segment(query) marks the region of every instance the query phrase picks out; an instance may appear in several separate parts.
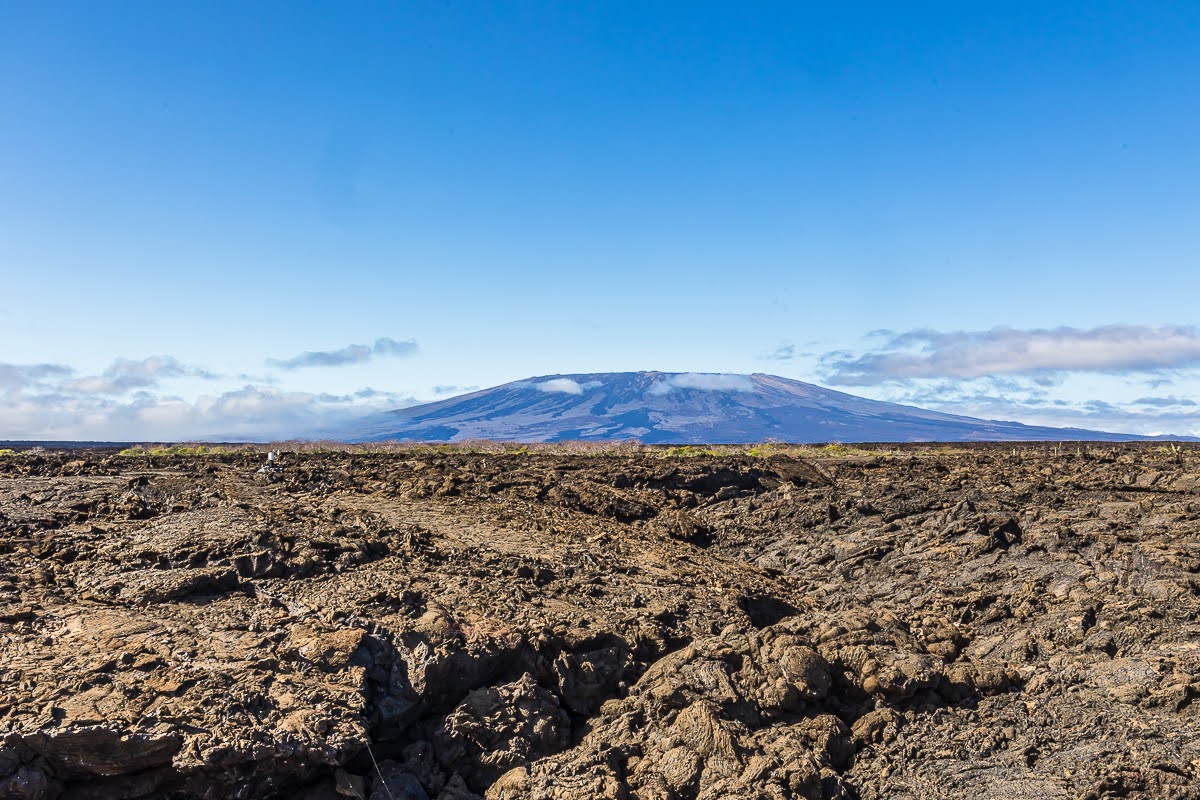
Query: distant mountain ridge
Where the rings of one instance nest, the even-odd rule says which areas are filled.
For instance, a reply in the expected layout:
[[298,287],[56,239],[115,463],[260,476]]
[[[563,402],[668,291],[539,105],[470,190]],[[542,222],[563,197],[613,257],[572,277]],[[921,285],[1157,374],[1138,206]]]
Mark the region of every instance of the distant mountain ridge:
[[336,437],[355,442],[398,440],[441,442],[481,439],[527,442],[640,440],[645,443],[726,444],[774,440],[800,443],[922,441],[1046,441],[1069,440],[1124,441],[1152,438],[1134,435],[976,419],[863,398],[795,380],[764,374],[628,372],[618,373],[560,374],[529,378],[439,401],[375,415]]

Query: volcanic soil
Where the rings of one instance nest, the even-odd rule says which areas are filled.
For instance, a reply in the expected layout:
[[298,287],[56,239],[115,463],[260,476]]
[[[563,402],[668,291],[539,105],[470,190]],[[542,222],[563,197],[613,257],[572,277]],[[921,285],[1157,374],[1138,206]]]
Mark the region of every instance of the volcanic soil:
[[1152,445],[1091,445],[889,449],[840,457],[672,456],[654,449],[602,455],[403,452],[284,454],[270,471],[258,452],[191,457],[133,457],[94,451],[0,456],[0,799],[267,798],[406,800],[670,800],[686,798],[1200,798],[1200,450]]

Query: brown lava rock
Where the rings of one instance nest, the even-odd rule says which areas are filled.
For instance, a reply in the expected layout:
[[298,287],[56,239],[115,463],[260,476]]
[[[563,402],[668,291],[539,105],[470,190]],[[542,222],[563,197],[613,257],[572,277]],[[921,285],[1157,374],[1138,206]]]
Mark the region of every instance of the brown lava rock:
[[654,450],[607,455],[376,453],[284,454],[276,471],[260,473],[257,453],[130,459],[102,449],[0,458],[0,800],[270,798],[417,800],[816,798],[1200,798],[1200,450],[1090,444],[887,447],[839,458],[666,457]]

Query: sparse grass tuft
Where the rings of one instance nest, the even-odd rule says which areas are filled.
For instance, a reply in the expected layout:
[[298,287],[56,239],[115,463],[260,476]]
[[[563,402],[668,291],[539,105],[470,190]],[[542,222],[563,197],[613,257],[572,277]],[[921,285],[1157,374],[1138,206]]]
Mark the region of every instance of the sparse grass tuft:
[[1192,457],[1197,451],[1196,446],[1184,446],[1177,442],[1172,441],[1163,444],[1152,449],[1152,452],[1168,456],[1178,464],[1183,464],[1185,461],[1185,457]]
[[[737,457],[763,459],[781,455],[797,458],[833,458],[896,455],[904,451],[903,446],[874,444],[848,445],[836,441],[826,444],[795,444],[774,440],[743,444],[646,444],[636,440],[609,441],[511,442],[488,440],[467,440],[445,443],[394,441],[350,443],[327,440],[291,440],[256,444],[216,445],[189,443],[137,445],[118,452],[122,457],[196,457],[217,455],[266,453],[270,451],[299,454],[315,454],[431,456],[479,455],[532,457],[557,456],[628,458],[641,456],[663,458]],[[907,450],[915,454],[932,454],[944,451],[931,449],[927,450]]]
[[661,458],[688,458],[708,456],[718,456],[723,454],[714,448],[707,448],[694,445],[672,446],[658,452]]
[[4,457],[15,456],[17,453],[13,449],[4,448],[0,450],[0,457]]
[[120,451],[117,455],[125,457],[169,456],[186,457],[199,457],[225,454],[243,451],[250,452],[258,451],[258,447],[233,448],[222,446],[214,446],[199,444],[135,446]]
[[746,449],[746,454],[752,457],[759,458],[767,458],[771,456],[786,452],[787,446],[779,442],[773,441],[768,441],[751,445]]
[[793,444],[772,440],[748,444],[686,444],[680,445],[646,444],[636,440],[610,441],[578,441],[522,443],[487,440],[464,440],[450,443],[429,443],[394,441],[372,442],[354,444],[334,441],[289,441],[255,445],[254,449],[301,453],[379,454],[422,455],[479,455],[620,457],[649,456],[664,458],[730,457],[768,458],[772,456],[783,455],[799,458],[824,458],[894,455],[902,451],[896,446],[872,445],[851,446],[836,442],[823,445],[811,444]]

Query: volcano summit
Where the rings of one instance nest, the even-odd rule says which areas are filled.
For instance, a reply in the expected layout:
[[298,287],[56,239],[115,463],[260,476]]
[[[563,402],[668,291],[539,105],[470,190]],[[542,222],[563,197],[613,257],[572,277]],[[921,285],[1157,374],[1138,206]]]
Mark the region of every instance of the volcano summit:
[[971,418],[858,397],[787,378],[763,374],[626,372],[622,373],[559,374],[529,378],[437,402],[386,412],[340,434],[338,438],[361,442],[386,440],[453,441],[480,439],[534,442],[576,440],[606,441],[637,440],[647,443],[740,443],[773,439],[799,443],[841,441],[917,441],[1130,440],[1144,437],[1071,428],[1053,428]]

